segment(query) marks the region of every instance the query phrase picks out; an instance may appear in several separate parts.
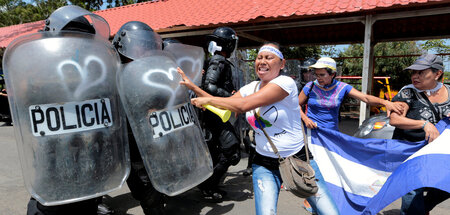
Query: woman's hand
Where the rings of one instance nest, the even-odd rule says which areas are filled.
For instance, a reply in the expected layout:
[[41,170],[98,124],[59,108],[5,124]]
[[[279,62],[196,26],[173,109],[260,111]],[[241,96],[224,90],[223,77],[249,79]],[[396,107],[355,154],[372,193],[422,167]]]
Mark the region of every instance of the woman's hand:
[[440,134],[436,127],[431,123],[427,122],[424,128],[425,134],[425,140],[427,140],[429,144],[430,143],[436,139]]
[[183,80],[179,82],[181,84],[179,85],[184,85],[190,89],[193,90],[196,85],[191,81],[181,69],[182,68],[177,67],[177,71],[181,76]]
[[387,112],[387,117],[389,117],[391,113],[391,112],[395,112],[400,115],[404,115],[404,113],[406,113],[408,107],[407,104],[400,102],[393,102],[387,101],[385,104],[385,105]]
[[403,106],[403,112],[402,116],[406,117],[407,112],[408,114],[409,109],[409,105],[407,103],[403,102],[397,102],[399,101],[393,103],[398,104],[399,104]]
[[304,119],[302,119],[306,126],[307,127],[311,129],[315,129],[317,128],[317,124],[307,117],[306,118],[306,115]]
[[201,110],[205,110],[205,107],[202,105],[206,105],[210,103],[211,97],[196,97],[198,98],[193,98],[191,99],[191,103],[197,107],[203,109]]
[[0,96],[2,96],[7,97],[6,89],[4,89],[0,92]]

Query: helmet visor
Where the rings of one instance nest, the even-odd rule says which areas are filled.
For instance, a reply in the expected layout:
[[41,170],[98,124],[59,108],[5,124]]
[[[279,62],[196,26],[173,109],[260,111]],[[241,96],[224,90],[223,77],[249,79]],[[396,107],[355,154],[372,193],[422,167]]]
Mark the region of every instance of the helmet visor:
[[110,32],[109,26],[105,19],[95,14],[80,7],[72,5],[68,5],[60,8],[53,12],[49,18],[48,17],[49,22],[48,26],[50,31],[60,32],[68,23],[81,16],[84,16],[90,23],[94,28],[96,30],[96,34],[104,38],[108,39]]

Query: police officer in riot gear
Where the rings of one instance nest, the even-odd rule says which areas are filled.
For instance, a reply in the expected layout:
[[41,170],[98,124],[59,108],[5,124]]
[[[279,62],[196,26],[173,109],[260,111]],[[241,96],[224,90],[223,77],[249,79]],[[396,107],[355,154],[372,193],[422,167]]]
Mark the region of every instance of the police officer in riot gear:
[[[230,122],[223,123],[219,117],[211,112],[205,111],[203,114],[203,123],[207,138],[211,133],[211,138],[207,143],[213,160],[214,168],[213,175],[199,186],[203,194],[205,199],[221,200],[226,193],[218,188],[221,179],[227,171],[230,165],[235,165],[240,161],[239,140],[233,127]],[[237,45],[238,38],[235,31],[231,28],[227,27],[220,27],[214,30],[213,34],[208,35],[208,50],[212,56],[205,66],[205,73],[202,79],[202,89],[214,96],[227,97],[231,96],[235,90],[232,81],[232,63],[227,60],[232,54]]]
[[[315,80],[314,73],[313,69],[308,68],[310,67],[310,66],[315,64],[318,61],[314,58],[309,58],[307,59],[301,63],[300,72],[300,79],[301,80],[297,81],[298,93],[300,93],[305,85],[309,82]],[[306,105],[302,105],[302,107],[301,107],[303,111],[306,111]]]
[[315,80],[313,72],[314,71],[309,68],[312,64],[313,65],[318,61],[314,58],[309,58],[307,59],[301,63],[300,72],[300,82],[298,86],[299,93],[300,93],[302,89],[308,82],[313,81]]
[[[127,173],[126,165],[118,162],[118,160],[126,161],[128,158],[128,154],[121,150],[122,143],[118,144],[111,140],[123,141],[120,135],[125,133],[118,125],[111,124],[120,120],[114,112],[107,112],[109,120],[102,129],[94,130],[84,129],[89,132],[83,133],[83,131],[74,129],[77,125],[71,125],[72,132],[68,132],[52,136],[51,132],[46,133],[41,131],[41,139],[37,140],[39,144],[49,145],[40,148],[36,147],[36,151],[54,150],[54,154],[43,156],[48,156],[48,158],[34,159],[33,164],[38,172],[43,165],[55,172],[65,171],[74,173],[75,178],[72,178],[74,186],[68,185],[64,173],[58,174],[52,174],[52,177],[58,177],[54,181],[40,175],[32,179],[32,194],[37,190],[37,194],[44,203],[42,204],[34,199],[39,197],[33,196],[28,203],[27,212],[28,215],[86,214],[90,215],[99,214],[111,214],[114,212],[101,203],[102,197],[90,198],[90,196],[98,196],[98,193],[103,193],[104,179],[111,179],[110,175],[102,175],[106,171],[110,171],[104,161],[105,158],[112,162],[117,162],[117,164],[123,166],[123,169],[114,167],[116,165],[108,165],[119,172],[123,174],[124,179]],[[97,63],[107,70],[111,70],[110,77],[106,74],[103,80],[97,79],[96,85],[106,87],[99,95],[92,94],[79,96],[77,101],[71,102],[76,93],[68,89],[54,98],[43,96],[42,101],[50,103],[60,99],[64,100],[69,99],[68,103],[60,109],[62,113],[64,108],[69,109],[70,103],[86,103],[86,101],[78,101],[84,99],[92,99],[87,102],[94,102],[93,98],[102,97],[97,101],[107,101],[108,108],[113,111],[117,111],[114,91],[109,90],[115,88],[115,83],[111,84],[103,81],[115,76],[115,70],[118,58],[116,54],[110,55],[106,50],[111,46],[103,46],[102,42],[107,41],[105,37],[98,40],[89,36],[101,33],[96,31],[97,28],[106,30],[103,36],[109,35],[109,27],[104,19],[83,9],[76,6],[65,6],[55,11],[47,20],[41,37],[33,37],[39,39],[49,37],[48,39],[59,38],[61,43],[74,42],[71,34],[59,34],[63,31],[70,32],[82,32],[88,34],[78,35],[78,37],[86,39],[85,44],[94,44],[98,49],[99,53],[93,53],[92,50],[77,52],[77,56],[82,59],[88,56],[95,59],[94,64]],[[89,170],[81,169],[69,158],[64,160],[65,165],[59,165],[55,168],[55,161],[66,153],[60,150],[57,145],[65,146],[68,144],[73,146],[70,153],[75,152],[74,158],[79,159],[77,162],[89,165],[95,169]],[[89,146],[100,144],[110,148],[109,142],[119,150],[120,155],[114,157],[102,152],[98,153],[89,151]],[[54,78],[59,76],[49,69],[48,74],[50,76],[47,84],[53,84]],[[31,98],[21,97],[15,97],[16,101],[25,100],[20,102],[27,104]],[[40,92],[40,88],[45,89],[45,86],[37,84],[31,86],[44,95],[47,92]],[[86,15],[98,22],[98,25],[92,24],[84,17]],[[20,85],[17,89],[17,96],[23,92],[27,92],[27,88],[20,88]],[[67,115],[64,123],[74,120],[72,116]],[[120,185],[114,184],[116,180],[111,180],[110,189]],[[57,189],[58,192],[47,191],[45,191],[46,187]],[[60,76],[63,75],[66,70],[59,68]],[[82,184],[87,184],[88,188],[77,185],[79,181]],[[91,177],[97,177],[95,181],[86,181]],[[14,43],[13,47],[20,50],[21,47]],[[25,40],[31,44],[30,46],[35,45],[32,40]],[[97,146],[97,150],[104,150],[103,146]],[[92,83],[90,79],[82,79],[88,83]],[[50,106],[55,104],[43,104],[42,107]],[[55,35],[44,33],[47,32],[56,32]],[[32,102],[40,102],[38,97]],[[72,202],[65,204],[60,204],[64,201]],[[67,58],[56,59],[62,60],[67,62]],[[38,67],[37,71],[42,71],[42,67]],[[88,200],[76,201],[77,198]],[[70,190],[78,187],[82,189],[76,190]],[[48,192],[55,196],[47,196]],[[10,72],[15,72],[13,66]],[[36,95],[29,95],[35,99]],[[63,197],[65,193],[68,193],[67,197]],[[90,72],[88,71],[82,71],[78,70],[78,72]],[[111,121],[110,127],[106,126]],[[30,143],[35,144],[34,139]],[[71,192],[75,193],[74,195],[68,194]],[[20,106],[16,107],[13,108],[20,109]],[[66,188],[62,189],[61,184]],[[60,55],[65,57],[65,53]],[[81,145],[84,147],[76,148]],[[19,111],[18,115],[22,115]],[[61,86],[56,84],[54,86]]]
[[[140,204],[145,214],[164,214],[165,201],[164,200],[164,195],[156,190],[153,186],[146,170],[135,139],[130,126],[129,122],[127,122],[128,135],[130,151],[131,171],[127,181],[127,183],[133,197],[140,202]],[[112,42],[121,57],[122,64],[127,63],[142,57],[148,56],[149,51],[154,50],[162,50],[162,45],[161,40],[151,27],[142,22],[136,21],[132,21],[124,24],[116,34]],[[136,38],[131,38],[130,35],[137,32],[141,41],[136,41]]]
[[163,43],[162,45],[164,50],[169,44],[180,43],[182,43],[178,40],[173,38],[166,38],[164,40],[163,38]]
[[[68,211],[79,211],[76,213],[97,214],[111,214],[114,212],[105,205],[101,203],[101,197],[87,200],[69,204],[54,206],[45,206],[36,201],[33,197],[28,204],[28,215],[39,215],[43,214],[47,215],[65,213],[72,213]],[[95,34],[95,30],[86,18],[81,16],[74,19],[64,26],[61,30],[66,31],[74,31]],[[47,19],[44,31],[55,31],[55,29],[51,29],[50,21],[51,20]],[[85,210],[80,213],[80,209]],[[94,212],[97,211],[97,213]]]

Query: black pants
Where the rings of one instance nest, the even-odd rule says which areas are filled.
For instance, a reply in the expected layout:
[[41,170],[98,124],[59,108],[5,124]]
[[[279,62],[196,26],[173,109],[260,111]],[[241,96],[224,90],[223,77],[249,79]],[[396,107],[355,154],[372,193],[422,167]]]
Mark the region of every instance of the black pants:
[[139,201],[142,208],[145,214],[149,214],[154,215],[164,214],[164,195],[156,190],[151,183],[138,149],[137,144],[133,136],[131,129],[128,124],[129,141],[130,153],[131,167],[130,174],[127,180],[127,184],[130,190],[133,197],[134,198]]
[[79,214],[88,215],[97,215],[97,209],[98,205],[101,201],[101,197],[97,198],[82,201],[68,204],[53,206],[45,206],[41,204],[33,198],[31,198],[28,204],[27,209],[27,215],[81,215]]
[[450,198],[450,193],[448,193],[442,190],[434,188],[428,188],[427,191],[427,196],[425,199],[426,210],[429,211],[431,211],[435,206],[444,201]]
[[4,96],[0,96],[0,120],[8,123],[12,122],[11,114],[10,112],[8,98]]
[[216,190],[222,178],[228,170],[229,166],[237,164],[240,160],[239,140],[233,127],[230,122],[224,123],[221,120],[218,116],[208,111],[205,111],[203,116],[205,129],[209,131],[212,136],[211,140],[207,141],[208,146],[213,162],[214,170],[213,175],[201,184],[199,186],[200,189],[205,190]]
[[[420,188],[413,191],[415,192],[411,192],[402,197],[402,201],[401,214],[414,215],[424,215],[428,212],[432,210],[435,206],[444,201],[450,197],[450,193],[434,188],[426,187],[424,188]],[[428,192],[424,197],[424,191]]]
[[[248,154],[248,159],[247,168],[251,168],[252,167],[253,159],[255,155],[256,151],[255,150],[255,144],[251,141],[249,136],[248,135],[243,139],[244,143],[245,149]],[[249,132],[247,131],[246,131],[247,133]]]

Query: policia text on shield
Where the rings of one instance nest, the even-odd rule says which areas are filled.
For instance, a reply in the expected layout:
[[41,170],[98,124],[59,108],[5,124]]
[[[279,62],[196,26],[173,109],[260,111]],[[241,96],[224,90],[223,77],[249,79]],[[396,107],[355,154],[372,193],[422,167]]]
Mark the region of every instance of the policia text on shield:
[[34,136],[39,136],[60,134],[90,130],[110,126],[112,125],[112,117],[110,100],[107,98],[102,99],[98,99],[79,102],[70,102],[62,104],[56,104],[34,105],[30,106],[29,108],[32,130]]

